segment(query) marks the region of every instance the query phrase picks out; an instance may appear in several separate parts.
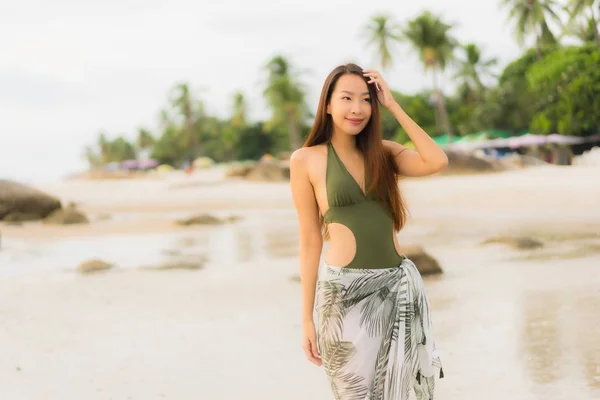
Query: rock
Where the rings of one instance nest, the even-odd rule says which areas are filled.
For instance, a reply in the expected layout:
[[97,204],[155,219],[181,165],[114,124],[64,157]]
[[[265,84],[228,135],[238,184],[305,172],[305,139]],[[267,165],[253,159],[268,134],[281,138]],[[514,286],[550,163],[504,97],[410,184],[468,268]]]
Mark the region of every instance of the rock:
[[101,213],[96,216],[96,220],[99,221],[106,221],[111,219],[112,217],[112,215],[107,213]]
[[218,225],[223,223],[224,221],[218,218],[208,214],[203,214],[195,216],[186,219],[180,220],[175,221],[176,224],[181,225],[187,226],[192,225]]
[[170,261],[160,265],[151,267],[147,267],[146,269],[155,270],[201,270],[204,266],[204,260],[200,259],[198,260],[180,260]]
[[424,251],[424,250],[421,246],[413,245],[410,245],[401,247],[401,252],[412,261],[413,261],[422,276],[438,274],[444,273],[440,266],[437,260],[433,257]]
[[29,186],[8,180],[0,180],[0,220],[2,220],[8,215],[14,213],[19,213],[22,215],[27,215],[29,219],[36,215],[38,219],[43,219],[52,212],[62,207],[59,200],[40,191]]
[[88,260],[81,263],[77,268],[78,272],[85,274],[99,272],[108,270],[113,268],[114,265],[103,261],[99,259],[91,259],[93,260]]
[[19,212],[12,212],[4,216],[3,221],[13,223],[21,223],[23,222],[39,220],[40,216],[38,214]]
[[280,161],[270,160],[258,164],[246,174],[245,179],[251,181],[258,181],[277,182],[288,181],[290,178],[290,171],[289,162],[285,161]]
[[292,153],[293,152],[287,151],[282,151],[277,154],[277,158],[278,160],[282,160],[289,161],[291,157]]
[[230,216],[226,218],[222,219],[216,217],[209,214],[199,214],[201,215],[194,216],[186,219],[180,220],[175,221],[176,224],[185,226],[194,225],[218,225],[230,222],[236,222],[241,218],[238,216]]
[[522,237],[515,237],[500,236],[487,239],[481,244],[484,245],[494,243],[499,243],[507,245],[519,250],[532,249],[538,248],[543,246],[543,243],[535,239],[528,237],[520,236]]
[[68,208],[56,210],[46,217],[43,222],[47,224],[69,225],[74,224],[89,224],[89,219],[81,212],[77,210],[71,204]]
[[251,171],[254,166],[255,165],[244,164],[240,164],[242,165],[235,165],[229,168],[225,174],[225,177],[230,178],[244,178]]
[[24,225],[22,221],[5,221],[5,225],[10,226],[22,226]]
[[501,164],[484,158],[478,157],[471,152],[455,150],[445,149],[445,152],[448,158],[448,166],[440,173],[446,175],[467,173],[486,172],[500,171],[505,169]]

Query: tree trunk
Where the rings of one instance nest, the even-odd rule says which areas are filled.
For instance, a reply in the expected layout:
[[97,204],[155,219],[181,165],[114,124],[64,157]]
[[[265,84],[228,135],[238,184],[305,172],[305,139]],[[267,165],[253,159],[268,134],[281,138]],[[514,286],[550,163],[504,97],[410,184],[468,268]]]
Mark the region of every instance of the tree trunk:
[[591,17],[594,28],[594,33],[595,39],[599,49],[600,49],[600,34],[593,9],[592,7],[591,13]]
[[191,103],[190,105],[188,101],[185,105],[185,120],[186,128],[188,135],[188,141],[190,148],[187,152],[192,155],[190,156],[195,159],[198,155],[197,151],[198,144],[197,133],[194,125],[193,114],[191,107]]
[[442,93],[438,86],[437,77],[437,70],[435,67],[432,72],[433,72],[433,76],[434,92],[435,92],[437,109],[442,121],[443,126],[447,134],[449,143],[452,143],[453,139],[453,134],[446,107],[443,94]]
[[542,59],[541,46],[541,38],[539,35],[536,39],[536,49],[537,61],[539,61]]

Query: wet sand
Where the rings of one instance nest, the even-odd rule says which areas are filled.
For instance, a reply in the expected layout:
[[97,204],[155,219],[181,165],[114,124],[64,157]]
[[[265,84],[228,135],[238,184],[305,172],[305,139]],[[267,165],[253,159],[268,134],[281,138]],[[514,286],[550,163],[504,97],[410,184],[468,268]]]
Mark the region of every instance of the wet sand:
[[[7,245],[0,253],[0,357],[1,399],[331,399],[324,372],[306,361],[300,348],[300,284],[292,278],[297,274],[296,223],[286,184],[211,181],[200,176],[194,184],[175,189],[170,182],[68,182],[52,187],[61,198],[80,202],[82,208],[93,216],[108,212],[113,218],[80,227],[51,227],[35,224],[18,227],[0,226]],[[425,279],[439,345],[447,377],[437,382],[439,399],[600,399],[600,209],[600,185],[591,181],[598,169],[543,168],[469,177],[439,177],[407,181],[402,184],[412,212],[412,219],[400,236],[402,244],[419,243],[440,261],[445,274]],[[173,249],[207,257],[202,270],[149,270],[136,267]],[[213,227],[176,227],[171,221],[178,216],[208,211],[242,216],[239,222]],[[85,277],[74,272],[77,260],[98,253],[117,262],[117,269]],[[545,243],[541,249],[519,250],[500,244],[480,245],[485,238],[498,235],[529,235]],[[2,274],[10,253],[14,271],[31,266],[27,273]],[[143,185],[156,196],[142,195],[139,189]]]

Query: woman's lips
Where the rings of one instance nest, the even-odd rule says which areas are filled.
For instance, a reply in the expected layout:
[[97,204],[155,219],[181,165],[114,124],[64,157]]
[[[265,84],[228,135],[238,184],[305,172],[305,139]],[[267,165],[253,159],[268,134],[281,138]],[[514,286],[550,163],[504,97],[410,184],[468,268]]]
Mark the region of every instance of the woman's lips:
[[347,119],[351,124],[355,125],[359,125],[365,120],[363,119],[351,119],[347,118]]

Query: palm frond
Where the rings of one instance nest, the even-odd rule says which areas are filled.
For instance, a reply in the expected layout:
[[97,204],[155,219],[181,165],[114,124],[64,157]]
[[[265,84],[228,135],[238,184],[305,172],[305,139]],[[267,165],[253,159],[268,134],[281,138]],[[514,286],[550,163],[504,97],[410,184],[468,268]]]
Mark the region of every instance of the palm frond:
[[324,363],[327,370],[332,376],[337,375],[341,370],[351,359],[355,353],[355,348],[352,342],[344,341],[337,341],[326,343],[322,350]]
[[336,400],[364,400],[368,393],[368,388],[363,384],[364,378],[351,373],[347,373],[342,375],[337,375],[332,378],[332,386]]
[[320,330],[319,335],[323,343],[339,342],[341,340],[343,324],[343,320],[346,314],[347,309],[342,303],[342,293],[344,289],[343,285],[339,283],[330,281],[319,282],[320,287],[319,290],[322,294],[322,299],[319,299],[320,307],[320,314],[323,321]]

